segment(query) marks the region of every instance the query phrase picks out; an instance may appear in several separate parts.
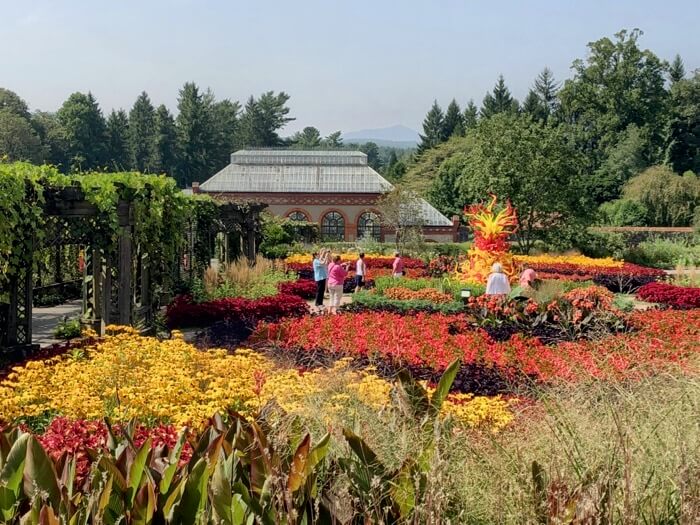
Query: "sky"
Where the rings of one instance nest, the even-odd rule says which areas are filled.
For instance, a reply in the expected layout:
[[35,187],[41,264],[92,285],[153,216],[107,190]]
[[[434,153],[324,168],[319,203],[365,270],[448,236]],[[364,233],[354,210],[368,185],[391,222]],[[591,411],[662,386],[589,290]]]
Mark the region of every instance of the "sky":
[[501,73],[514,95],[522,101],[538,72],[548,66],[560,80],[570,77],[572,60],[586,57],[587,43],[627,28],[644,30],[640,43],[668,61],[679,52],[689,72],[700,67],[700,0],[584,0],[483,1],[479,0],[355,0],[341,3],[330,0],[257,0],[239,1],[149,0],[0,0],[0,86],[16,91],[35,110],[55,111],[73,91],[93,92],[105,114],[115,108],[129,109],[140,92],[145,90],[155,104],[163,103],[176,112],[178,91],[187,80],[212,89],[218,99],[244,100],[268,90],[288,92],[293,122],[282,131],[283,136],[309,125],[316,126],[323,134],[403,124],[417,131],[434,98],[444,107],[454,98],[463,106],[470,98],[479,103]]

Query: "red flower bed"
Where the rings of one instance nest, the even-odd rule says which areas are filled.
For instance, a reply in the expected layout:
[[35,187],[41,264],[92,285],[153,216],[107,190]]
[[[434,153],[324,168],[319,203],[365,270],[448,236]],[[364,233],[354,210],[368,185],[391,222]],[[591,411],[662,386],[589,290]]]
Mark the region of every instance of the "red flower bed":
[[685,309],[700,308],[700,288],[685,287],[677,286],[667,283],[655,282],[644,285],[638,291],[636,296],[645,301],[664,304],[676,309]]
[[587,266],[565,263],[533,263],[529,265],[538,273],[540,278],[558,278],[568,280],[592,280],[597,284],[604,286],[614,292],[628,292],[633,291],[646,284],[657,280],[666,275],[663,270],[641,266],[630,263],[624,263],[622,267],[601,267]]
[[387,313],[364,313],[325,317],[292,319],[259,326],[252,337],[255,342],[267,341],[290,350],[318,351],[362,357],[442,370],[455,358],[462,358],[464,364],[481,364],[501,370],[506,374],[526,374],[541,380],[565,379],[571,381],[593,376],[603,378],[623,378],[638,377],[668,366],[688,366],[689,357],[700,352],[697,342],[700,337],[700,310],[682,312],[653,310],[631,314],[630,323],[637,332],[611,335],[595,341],[585,340],[546,345],[536,338],[529,338],[518,334],[503,342],[494,341],[484,330],[471,330],[466,316],[421,313],[410,317]]
[[[107,428],[104,422],[100,421],[77,420],[73,421],[63,417],[57,417],[52,421],[43,434],[36,438],[55,462],[65,453],[76,458],[76,473],[79,486],[85,480],[89,472],[91,462],[87,450],[106,450]],[[134,443],[138,448],[150,437],[154,446],[166,446],[170,448],[174,447],[177,441],[178,431],[171,425],[160,425],[152,428],[140,426],[135,429],[134,438]],[[192,449],[189,443],[185,443],[181,454],[180,465],[186,464],[192,456]],[[113,430],[118,436],[123,430],[118,426],[114,426]]]
[[167,324],[169,328],[207,326],[220,321],[237,320],[245,320],[254,326],[259,320],[274,321],[284,317],[302,316],[308,312],[308,306],[304,299],[297,295],[281,294],[254,300],[242,298],[225,298],[199,303],[194,302],[191,296],[187,295],[178,296],[166,309]]
[[311,299],[315,297],[316,289],[316,284],[313,280],[307,279],[297,279],[299,280],[283,282],[278,285],[279,294],[295,295],[305,299]]

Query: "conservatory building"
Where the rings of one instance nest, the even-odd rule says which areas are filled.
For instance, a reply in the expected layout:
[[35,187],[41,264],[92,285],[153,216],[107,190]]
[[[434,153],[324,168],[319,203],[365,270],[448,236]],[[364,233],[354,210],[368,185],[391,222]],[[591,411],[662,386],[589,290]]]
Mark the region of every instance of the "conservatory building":
[[[337,150],[333,151],[270,150],[242,150],[231,154],[231,163],[202,184],[193,183],[192,192],[208,194],[219,201],[253,201],[267,203],[269,212],[282,217],[318,223],[323,241],[353,241],[363,237],[390,242],[394,240],[394,232],[382,225],[377,203],[379,197],[393,188],[391,184],[367,164],[367,155],[358,151]],[[415,219],[421,224],[425,239],[438,242],[452,242],[457,232],[458,220],[449,220],[426,201],[420,200],[420,216]]]

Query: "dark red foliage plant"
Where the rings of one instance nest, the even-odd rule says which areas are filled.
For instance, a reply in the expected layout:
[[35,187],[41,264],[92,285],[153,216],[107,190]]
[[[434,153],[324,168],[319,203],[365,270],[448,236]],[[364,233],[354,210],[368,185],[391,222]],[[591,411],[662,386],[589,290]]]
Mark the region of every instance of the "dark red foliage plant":
[[700,308],[700,288],[685,287],[659,282],[653,282],[643,286],[637,291],[637,296],[644,301],[663,304],[675,309],[683,309]]

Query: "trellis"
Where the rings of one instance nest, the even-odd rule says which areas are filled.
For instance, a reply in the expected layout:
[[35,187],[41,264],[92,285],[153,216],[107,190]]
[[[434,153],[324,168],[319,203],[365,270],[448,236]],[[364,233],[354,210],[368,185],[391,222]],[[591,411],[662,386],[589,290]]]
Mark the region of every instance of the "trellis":
[[[5,357],[12,360],[28,356],[37,346],[32,343],[32,307],[34,286],[32,264],[35,249],[64,244],[78,244],[84,247],[83,293],[82,320],[99,334],[103,334],[107,324],[133,324],[145,329],[153,326],[154,314],[160,302],[153,292],[155,284],[152,277],[150,254],[137,245],[135,237],[134,202],[120,197],[116,204],[117,227],[102,230],[91,220],[103,213],[95,205],[88,201],[80,187],[76,184],[60,188],[45,188],[42,211],[45,225],[50,221],[57,228],[53,235],[41,236],[44,240],[36,246],[33,238],[26,239],[15,250],[23,262],[10,277],[5,290],[10,303],[0,305],[0,348]],[[212,215],[208,221],[189,221],[185,237],[188,241],[181,248],[180,264],[168,270],[170,283],[181,277],[182,261],[189,259],[190,278],[194,267],[207,264],[215,252],[214,238],[218,235],[224,235],[226,240],[226,257],[243,255],[252,260],[256,257],[261,231],[260,212],[266,205],[256,203],[240,204],[230,203],[218,205],[210,201],[202,204],[211,207]],[[116,233],[115,242],[104,242]]]

